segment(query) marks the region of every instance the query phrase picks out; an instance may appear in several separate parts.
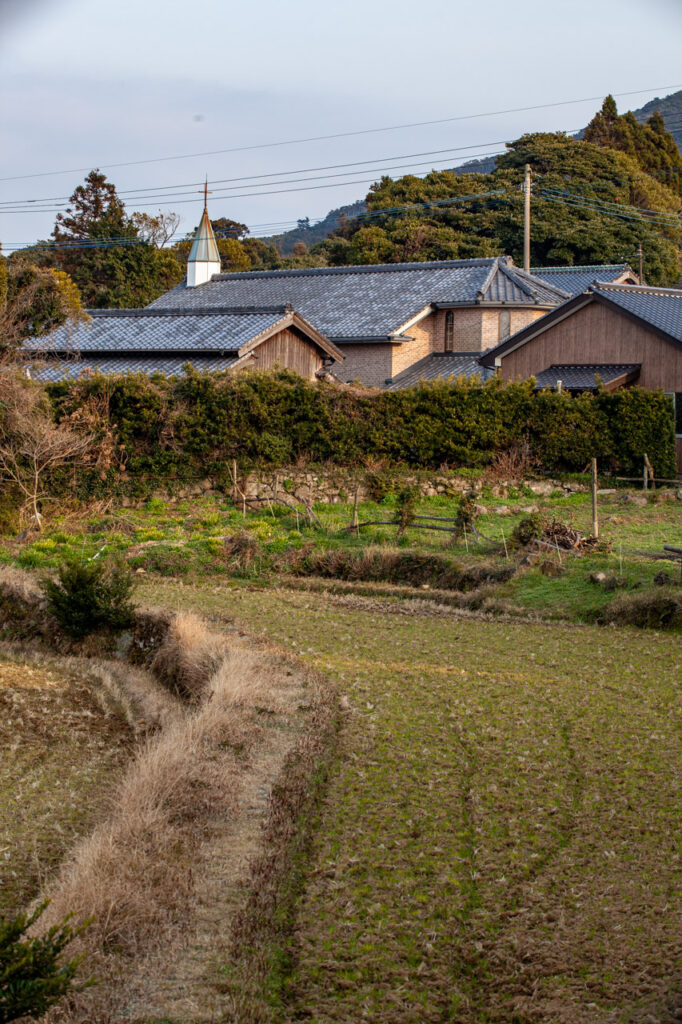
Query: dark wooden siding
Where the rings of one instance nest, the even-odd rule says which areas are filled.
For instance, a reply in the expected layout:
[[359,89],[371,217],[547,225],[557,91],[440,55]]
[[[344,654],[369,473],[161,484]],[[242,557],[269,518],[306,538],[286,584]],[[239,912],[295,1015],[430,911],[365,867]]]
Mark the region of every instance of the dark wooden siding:
[[682,392],[682,349],[665,341],[648,329],[616,311],[595,301],[548,328],[545,332],[516,350],[502,357],[501,374],[506,381],[535,375],[553,364],[586,363],[640,363],[642,368],[637,384],[648,389],[661,389],[667,392]]
[[317,371],[322,368],[322,353],[312,342],[294,328],[288,328],[281,331],[269,338],[254,350],[254,355],[258,356],[251,365],[254,369],[265,370],[277,367],[289,369],[297,372],[306,379],[312,379]]

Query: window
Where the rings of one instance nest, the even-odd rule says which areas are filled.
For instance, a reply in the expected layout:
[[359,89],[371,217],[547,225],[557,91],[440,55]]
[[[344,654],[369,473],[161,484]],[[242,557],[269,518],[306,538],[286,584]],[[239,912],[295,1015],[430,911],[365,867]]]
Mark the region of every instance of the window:
[[507,310],[502,310],[499,314],[499,341],[502,341],[510,336],[510,312]]
[[446,312],[445,319],[444,350],[446,352],[454,352],[454,312],[450,310]]

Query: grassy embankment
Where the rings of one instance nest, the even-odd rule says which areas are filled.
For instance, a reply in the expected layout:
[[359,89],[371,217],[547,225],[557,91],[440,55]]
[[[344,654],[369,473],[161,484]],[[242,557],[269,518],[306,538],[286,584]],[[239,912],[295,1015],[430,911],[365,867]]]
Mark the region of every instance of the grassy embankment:
[[215,619],[226,616],[292,648],[339,683],[343,716],[339,754],[322,811],[295,934],[270,962],[277,966],[265,990],[273,1020],[348,1021],[365,1019],[390,1024],[449,1020],[469,1024],[671,1021],[682,966],[680,785],[681,654],[678,636],[590,626],[466,620],[447,609],[357,597],[223,586],[218,580],[192,586],[151,579],[144,586],[145,599],[197,609]]
[[[540,498],[527,491],[511,491],[507,498],[495,498],[486,488],[478,499],[485,511],[476,516],[477,527],[487,540],[477,544],[469,534],[452,541],[450,534],[409,528],[400,540],[394,525],[363,528],[359,536],[348,534],[351,505],[317,505],[320,527],[309,527],[290,510],[280,507],[243,514],[231,504],[212,497],[189,502],[165,503],[155,498],[139,509],[121,509],[100,514],[53,520],[44,536],[27,542],[5,537],[0,544],[0,561],[28,568],[53,568],[70,553],[90,557],[98,552],[123,554],[133,568],[160,575],[191,579],[213,575],[263,583],[291,575],[351,578],[356,591],[389,583],[421,590],[485,589],[472,603],[473,608],[492,598],[499,610],[581,620],[595,619],[612,601],[652,589],[655,575],[664,570],[674,584],[680,572],[671,562],[658,562],[647,556],[661,555],[664,543],[682,546],[682,504],[675,500],[660,500],[654,492],[647,504],[640,506],[641,492],[621,492],[600,497],[601,548],[579,557],[542,547],[536,565],[521,565],[525,551],[512,543],[513,528],[536,507],[545,519],[557,518],[588,535],[592,531],[589,494],[560,492]],[[445,495],[419,501],[419,513],[455,517],[459,507],[459,498]],[[359,507],[360,521],[392,519],[396,508],[394,496],[380,503],[366,502]],[[363,554],[369,548],[405,554],[401,566],[389,570],[375,554],[372,570]],[[430,567],[407,565],[411,555],[430,554],[443,561]],[[593,571],[620,579],[613,590],[589,581]],[[333,563],[340,551],[358,559],[349,571]],[[455,586],[448,574],[452,567],[465,574],[465,583]],[[230,543],[237,533],[249,540],[236,548]]]
[[131,753],[134,735],[125,717],[112,714],[94,697],[92,687],[62,665],[5,653],[0,656],[0,874],[0,914],[12,915],[24,908],[53,873],[66,852],[79,837],[87,833],[107,808],[107,797]]

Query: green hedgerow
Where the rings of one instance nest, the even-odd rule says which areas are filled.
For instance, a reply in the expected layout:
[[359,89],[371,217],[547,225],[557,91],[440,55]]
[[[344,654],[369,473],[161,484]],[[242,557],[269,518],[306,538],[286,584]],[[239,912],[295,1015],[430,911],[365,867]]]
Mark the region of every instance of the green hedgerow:
[[77,638],[83,637],[103,628],[121,630],[131,626],[134,615],[134,606],[130,600],[134,585],[130,570],[120,561],[87,561],[71,558],[59,567],[57,581],[47,579],[41,584],[48,601],[48,609],[65,633]]

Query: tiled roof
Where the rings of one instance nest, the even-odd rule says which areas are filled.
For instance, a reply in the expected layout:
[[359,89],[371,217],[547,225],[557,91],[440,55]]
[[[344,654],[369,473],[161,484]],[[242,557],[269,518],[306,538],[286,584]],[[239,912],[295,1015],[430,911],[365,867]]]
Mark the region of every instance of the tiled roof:
[[480,353],[461,353],[449,354],[432,354],[422,359],[398,375],[386,386],[386,390],[398,390],[413,386],[424,380],[449,379],[462,376],[467,377],[481,376],[484,381],[495,374],[492,370],[482,367],[479,361]]
[[152,303],[148,309],[158,310],[184,307],[205,310],[221,306],[289,303],[321,332],[336,343],[386,339],[413,317],[430,305],[448,306],[505,303],[518,306],[552,307],[569,297],[566,292],[516,268],[507,256],[487,259],[252,272],[214,275],[206,284],[193,288],[181,284]]
[[587,390],[596,389],[597,385],[596,377],[606,386],[620,378],[638,374],[640,369],[640,364],[554,364],[536,375],[536,389],[554,388],[558,381],[562,381],[562,387],[566,390]]
[[592,286],[591,290],[605,299],[682,343],[682,290],[639,286],[597,284]]
[[276,324],[286,316],[282,307],[276,310],[213,312],[197,310],[90,310],[91,321],[74,327],[66,325],[55,330],[46,338],[40,338],[40,346],[59,352],[122,353],[149,352],[169,353],[176,352],[215,352],[234,351]]
[[170,358],[161,353],[157,356],[124,356],[102,357],[92,356],[80,359],[54,359],[30,369],[31,376],[47,383],[52,383],[64,380],[76,379],[86,371],[108,374],[122,375],[134,373],[174,375],[182,375],[184,365],[191,363],[194,368],[203,372],[225,371],[237,361],[237,353],[223,357],[199,356]]
[[612,282],[627,274],[637,278],[630,265],[626,263],[611,265],[570,266],[552,267],[531,267],[530,273],[548,283],[559,287],[571,295],[582,293],[596,281],[605,282]]

